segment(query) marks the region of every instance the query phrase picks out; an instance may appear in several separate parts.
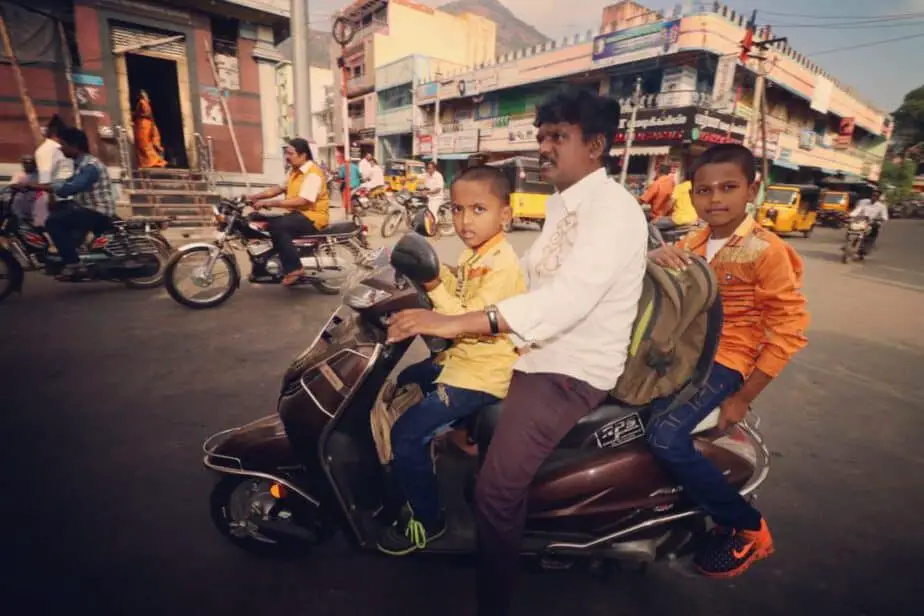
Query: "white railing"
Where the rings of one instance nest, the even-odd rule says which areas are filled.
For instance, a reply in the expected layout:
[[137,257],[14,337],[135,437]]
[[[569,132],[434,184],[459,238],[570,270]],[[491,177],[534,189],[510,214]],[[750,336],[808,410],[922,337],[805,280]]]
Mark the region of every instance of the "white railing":
[[199,133],[194,133],[197,155],[197,162],[198,170],[202,175],[209,191],[214,193],[216,189],[216,175],[214,165],[214,158],[213,141],[212,137],[204,137]]
[[127,130],[121,126],[115,126],[115,132],[119,158],[121,183],[126,190],[132,190],[134,186],[134,180],[132,160],[132,149]]

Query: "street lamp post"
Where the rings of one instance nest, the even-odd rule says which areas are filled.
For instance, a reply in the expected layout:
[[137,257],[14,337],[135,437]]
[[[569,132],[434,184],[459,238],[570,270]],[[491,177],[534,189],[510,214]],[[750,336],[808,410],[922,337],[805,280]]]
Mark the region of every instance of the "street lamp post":
[[635,127],[638,107],[640,103],[642,80],[640,76],[636,78],[636,84],[632,99],[632,109],[628,127],[627,128],[627,135],[620,176],[620,183],[625,186],[627,179],[628,168],[631,149],[635,134]]

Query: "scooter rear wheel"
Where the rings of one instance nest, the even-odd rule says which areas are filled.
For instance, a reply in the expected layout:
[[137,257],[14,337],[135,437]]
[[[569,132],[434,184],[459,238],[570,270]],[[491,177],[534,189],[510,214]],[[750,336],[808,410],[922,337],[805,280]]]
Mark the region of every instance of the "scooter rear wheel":
[[295,516],[282,516],[279,511],[280,505],[270,493],[271,482],[263,479],[234,475],[226,475],[221,478],[213,489],[210,498],[210,511],[212,520],[219,532],[238,547],[250,553],[264,557],[295,558],[306,556],[312,547],[321,538],[319,532],[314,540],[280,532],[267,533],[258,527],[259,518],[270,516],[276,525],[292,524],[294,532],[312,534],[312,529],[307,529],[303,519],[297,522]]

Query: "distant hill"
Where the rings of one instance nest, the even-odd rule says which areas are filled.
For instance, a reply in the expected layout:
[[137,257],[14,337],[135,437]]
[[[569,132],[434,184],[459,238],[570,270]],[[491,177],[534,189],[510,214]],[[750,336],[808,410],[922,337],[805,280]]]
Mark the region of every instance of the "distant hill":
[[455,0],[439,7],[439,10],[456,15],[467,12],[482,16],[493,21],[497,24],[497,55],[544,43],[551,39],[520,19],[498,0]]

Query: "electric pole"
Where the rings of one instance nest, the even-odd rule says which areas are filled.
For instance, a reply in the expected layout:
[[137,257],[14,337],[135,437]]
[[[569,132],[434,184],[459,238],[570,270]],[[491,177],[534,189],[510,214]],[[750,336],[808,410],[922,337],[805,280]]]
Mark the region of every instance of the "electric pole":
[[309,140],[313,138],[310,73],[311,61],[309,54],[309,0],[291,0],[290,11],[290,27],[293,44],[293,67],[296,132],[298,136]]
[[[766,65],[770,46],[779,43],[785,43],[788,39],[784,37],[759,41],[752,40],[756,29],[757,12],[755,9],[747,26],[745,36],[741,43],[740,61],[744,64],[748,58],[756,59],[758,63],[755,82],[754,103],[755,112],[759,115],[752,135],[748,134],[752,149],[757,140],[757,132],[759,131],[761,146],[761,182],[766,187],[769,180],[769,158],[767,148],[767,125],[766,77],[770,70]],[[759,50],[760,54],[751,54],[751,50],[755,47]]]
[[637,115],[637,111],[640,103],[642,80],[641,76],[636,78],[635,87],[632,98],[632,110],[627,130],[627,134],[620,176],[620,184],[625,186],[627,179],[630,153],[635,134],[635,127]]
[[440,103],[441,96],[440,96],[442,76],[442,72],[437,72],[435,75],[437,87],[436,90],[436,97],[434,115],[434,139],[432,145],[432,162],[436,165],[438,161],[438,157],[439,137],[441,133],[441,123],[440,114],[441,110]]

